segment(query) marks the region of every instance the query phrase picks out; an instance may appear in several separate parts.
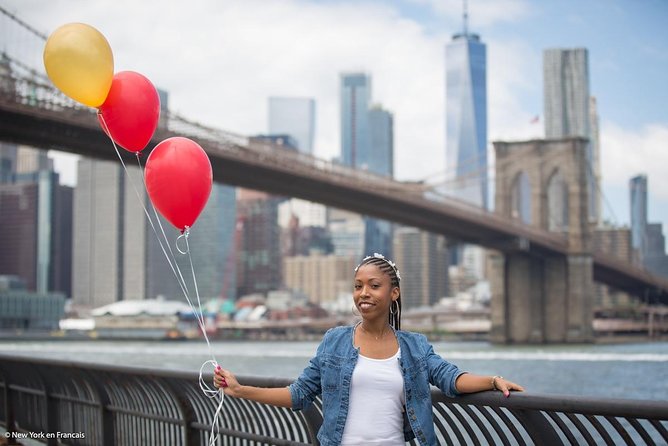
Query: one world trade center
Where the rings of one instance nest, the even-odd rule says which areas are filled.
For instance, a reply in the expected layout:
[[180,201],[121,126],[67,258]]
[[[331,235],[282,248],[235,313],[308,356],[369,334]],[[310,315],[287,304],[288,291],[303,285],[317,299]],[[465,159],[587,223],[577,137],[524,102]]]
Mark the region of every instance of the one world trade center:
[[480,40],[479,36],[468,32],[466,23],[467,17],[465,12],[464,17],[464,29],[462,33],[455,34],[452,41],[446,45],[446,156],[447,188],[448,194],[488,210],[487,142],[487,99],[486,76],[486,46]]

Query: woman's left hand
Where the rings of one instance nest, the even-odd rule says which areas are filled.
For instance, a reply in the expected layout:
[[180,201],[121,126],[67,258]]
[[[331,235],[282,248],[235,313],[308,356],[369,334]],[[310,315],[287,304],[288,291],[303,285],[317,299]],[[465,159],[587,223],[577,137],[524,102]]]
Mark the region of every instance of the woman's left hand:
[[507,380],[499,376],[493,377],[493,385],[495,389],[503,393],[505,397],[509,397],[511,390],[516,391],[524,391],[523,387],[511,381]]

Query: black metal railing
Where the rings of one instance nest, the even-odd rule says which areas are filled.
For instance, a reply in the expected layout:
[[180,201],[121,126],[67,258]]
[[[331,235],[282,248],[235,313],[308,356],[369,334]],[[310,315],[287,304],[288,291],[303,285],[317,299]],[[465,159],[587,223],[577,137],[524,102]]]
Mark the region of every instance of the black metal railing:
[[[200,391],[197,373],[126,367],[0,355],[0,422],[10,443],[32,437],[50,444],[99,445],[208,445],[216,404]],[[572,396],[516,394],[507,399],[497,392],[486,392],[449,399],[436,390],[432,394],[435,429],[441,445],[619,445],[668,445],[668,401],[596,399]],[[296,445],[317,444],[316,434],[322,420],[319,401],[307,411],[298,412],[234,398],[225,398],[216,445]],[[290,380],[252,377],[244,377],[239,380],[247,384],[270,387],[289,385]]]

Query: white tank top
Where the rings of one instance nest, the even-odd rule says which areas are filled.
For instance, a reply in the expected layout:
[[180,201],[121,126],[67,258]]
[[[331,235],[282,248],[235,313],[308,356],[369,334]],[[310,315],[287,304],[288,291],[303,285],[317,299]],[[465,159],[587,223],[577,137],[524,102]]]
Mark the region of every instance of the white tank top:
[[403,423],[403,407],[405,402],[403,377],[399,365],[400,350],[390,358],[384,359],[374,359],[359,355],[351,380],[350,401],[346,423],[342,439],[342,445],[363,445],[404,446]]

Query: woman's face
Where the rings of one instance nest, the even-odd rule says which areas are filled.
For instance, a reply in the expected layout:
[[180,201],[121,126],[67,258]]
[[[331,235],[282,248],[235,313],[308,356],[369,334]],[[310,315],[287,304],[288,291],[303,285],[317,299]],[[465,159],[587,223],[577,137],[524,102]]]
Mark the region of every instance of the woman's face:
[[367,264],[360,266],[355,275],[353,297],[355,305],[363,318],[387,317],[389,313],[391,303],[399,297],[399,287],[391,287],[391,281],[390,276],[379,269],[376,265]]

